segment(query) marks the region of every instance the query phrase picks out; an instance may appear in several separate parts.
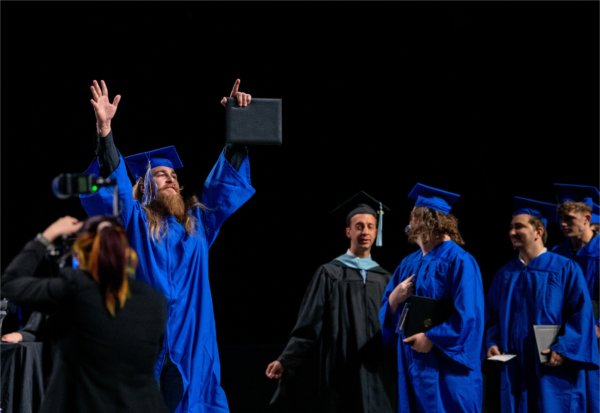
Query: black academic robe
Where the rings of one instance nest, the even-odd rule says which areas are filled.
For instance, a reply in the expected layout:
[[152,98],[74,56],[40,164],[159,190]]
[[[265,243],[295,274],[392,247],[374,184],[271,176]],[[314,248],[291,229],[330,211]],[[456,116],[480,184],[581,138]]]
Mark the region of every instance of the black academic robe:
[[32,276],[39,263],[44,259],[46,247],[37,241],[31,241],[11,262],[2,276],[2,295],[13,301],[50,313],[53,324],[53,368],[41,407],[41,413],[72,412],[100,413],[111,412],[134,413],[165,413],[166,409],[153,373],[166,325],[166,304],[164,298],[144,283],[129,279],[130,295],[123,308],[113,317],[106,311],[100,290],[89,274],[79,269],[67,268],[61,269],[58,277],[42,278]]
[[359,270],[347,267],[339,261],[333,261],[318,268],[306,290],[297,321],[286,347],[278,358],[284,367],[284,373],[271,403],[278,411],[310,413],[320,412],[367,413],[391,413],[396,411],[395,388],[395,359],[393,353],[383,347],[378,316],[384,290],[390,278],[390,273],[378,266],[367,271],[365,284]]

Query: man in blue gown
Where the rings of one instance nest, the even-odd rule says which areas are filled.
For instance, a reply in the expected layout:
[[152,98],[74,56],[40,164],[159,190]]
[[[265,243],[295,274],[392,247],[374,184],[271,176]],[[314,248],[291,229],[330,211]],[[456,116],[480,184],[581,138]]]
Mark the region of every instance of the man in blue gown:
[[599,198],[599,190],[592,186],[565,184],[554,183],[558,200],[558,221],[565,240],[561,243],[552,247],[551,251],[576,261],[582,269],[595,310],[597,334],[600,338],[600,321],[598,317],[598,304],[600,284],[600,239],[591,227],[595,200]]
[[[513,246],[518,252],[518,256],[498,270],[489,288],[486,304],[486,338],[485,342],[488,358],[504,354],[513,354],[517,356],[500,366],[500,399],[502,412],[592,412],[588,408],[586,385],[586,369],[596,369],[598,364],[598,351],[594,331],[594,323],[591,301],[581,269],[574,261],[548,251],[544,246],[547,238],[545,216],[555,211],[555,205],[516,197],[517,208],[512,217],[509,234]],[[560,325],[557,339],[543,353],[549,356],[547,362],[541,363],[533,329],[534,325]]]
[[[385,341],[397,345],[399,413],[427,412],[481,412],[483,390],[481,364],[481,351],[484,323],[484,296],[480,269],[474,258],[461,247],[464,242],[458,230],[458,220],[449,212],[459,195],[417,183],[408,196],[415,200],[415,206],[411,213],[408,233],[409,241],[418,245],[420,249],[404,258],[395,271],[385,291],[380,316]],[[400,315],[408,304],[412,295],[429,297],[450,304],[453,309],[445,315],[445,321],[423,332],[407,336],[397,328]]]
[[[120,209],[119,213],[131,243],[139,255],[138,277],[165,295],[168,302],[168,323],[162,351],[155,370],[166,403],[172,412],[229,412],[228,403],[220,382],[220,366],[208,269],[209,258],[208,251],[225,220],[249,199],[255,192],[250,183],[249,163],[245,148],[226,147],[204,183],[201,204],[194,196],[186,205],[180,193],[181,189],[175,170],[183,166],[174,147],[167,147],[123,158],[114,145],[111,126],[120,98],[119,94],[110,103],[105,82],[94,82],[91,86],[98,138],[97,159],[86,172],[112,178],[117,182]],[[105,186],[93,194],[80,197],[88,215],[113,212],[113,189]],[[242,107],[250,103],[250,95],[237,91],[240,83],[238,78],[231,93]],[[138,182],[133,188],[126,169],[126,164]]]
[[[578,263],[581,268],[588,287],[596,322],[596,337],[600,337],[600,319],[598,315],[598,307],[600,287],[600,238],[592,227],[594,220],[594,210],[597,210],[597,202],[600,194],[597,187],[582,185],[555,183],[554,186],[557,193],[558,204],[558,221],[565,240],[561,243],[552,247],[551,251],[571,259]],[[600,370],[587,371],[588,379],[588,402],[590,411],[600,412]]]

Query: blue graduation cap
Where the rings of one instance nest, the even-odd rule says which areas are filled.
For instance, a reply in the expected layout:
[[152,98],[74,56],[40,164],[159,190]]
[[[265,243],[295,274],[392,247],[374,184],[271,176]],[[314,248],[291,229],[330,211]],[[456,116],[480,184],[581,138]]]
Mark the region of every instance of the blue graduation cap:
[[124,158],[124,160],[130,171],[134,176],[136,180],[145,175],[149,167],[152,168],[160,166],[166,166],[175,169],[183,167],[183,164],[174,146],[165,147],[128,156]]
[[409,193],[408,197],[416,200],[415,206],[421,206],[431,208],[446,214],[450,213],[452,205],[460,198],[460,194],[453,193],[432,187],[417,183]]
[[557,205],[552,203],[545,202],[517,196],[514,197],[515,203],[515,210],[512,216],[523,214],[525,214],[537,217],[543,223],[544,227],[547,227],[548,221],[557,222]]
[[581,202],[593,207],[593,204],[598,202],[600,198],[600,192],[597,187],[584,185],[554,183],[554,185],[559,203],[571,201],[572,202]]
[[169,146],[132,155],[126,157],[123,159],[136,180],[143,176],[144,180],[142,205],[148,205],[156,199],[156,190],[154,181],[151,178],[151,169],[160,166],[166,166],[175,169],[183,167],[183,164],[174,146]]

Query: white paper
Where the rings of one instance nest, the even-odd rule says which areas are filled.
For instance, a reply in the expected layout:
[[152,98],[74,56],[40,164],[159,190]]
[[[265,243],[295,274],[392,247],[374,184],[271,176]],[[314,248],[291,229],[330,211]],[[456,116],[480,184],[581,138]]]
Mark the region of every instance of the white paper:
[[502,355],[498,355],[490,357],[486,360],[498,361],[502,362],[506,362],[517,356],[514,354],[500,354]]

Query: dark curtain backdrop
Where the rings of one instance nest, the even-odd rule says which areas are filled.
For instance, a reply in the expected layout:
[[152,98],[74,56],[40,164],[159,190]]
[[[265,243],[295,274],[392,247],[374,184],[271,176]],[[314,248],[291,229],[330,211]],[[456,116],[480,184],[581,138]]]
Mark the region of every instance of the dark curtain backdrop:
[[[241,89],[259,97],[283,98],[283,147],[250,147],[252,178],[258,193],[226,223],[211,251],[211,280],[223,370],[222,379],[233,412],[263,412],[275,385],[264,377],[265,365],[279,354],[293,325],[304,289],[317,266],[344,252],[348,244],[342,225],[329,211],[360,189],[382,200],[392,211],[385,215],[384,246],[374,250],[373,257],[391,272],[413,247],[402,233],[412,206],[406,195],[417,181],[463,195],[454,210],[467,243],[466,248],[480,262],[486,287],[497,268],[514,256],[507,234],[514,195],[554,201],[553,182],[599,185],[598,2],[487,2],[311,2],[96,2],[1,2],[1,242],[2,270],[27,240],[63,214],[85,217],[77,199],[59,200],[52,195],[51,180],[62,173],[83,171],[94,157],[95,123],[89,89],[92,79],[106,79],[111,96],[123,95],[113,126],[117,146],[125,155],[176,144],[185,166],[181,173],[187,195],[198,191],[224,144],[224,110],[217,102],[229,92],[235,78],[241,78]],[[551,226],[550,244],[562,240],[557,226]]]

